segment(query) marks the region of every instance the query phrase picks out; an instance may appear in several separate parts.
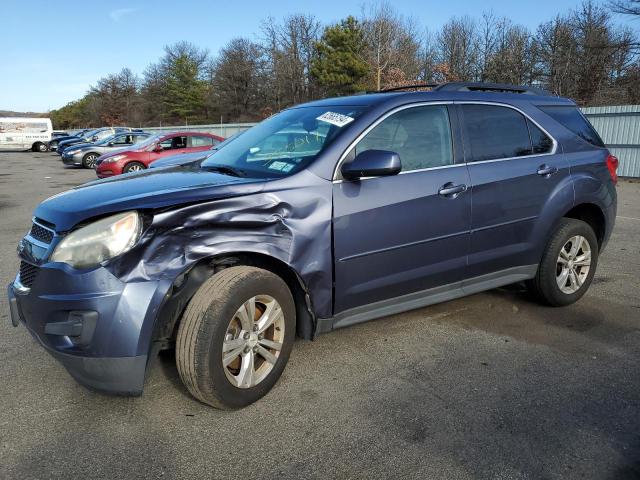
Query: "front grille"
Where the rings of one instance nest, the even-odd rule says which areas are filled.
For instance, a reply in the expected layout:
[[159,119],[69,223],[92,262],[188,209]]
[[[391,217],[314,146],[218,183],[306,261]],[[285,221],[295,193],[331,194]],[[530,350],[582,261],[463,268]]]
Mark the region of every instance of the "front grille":
[[35,280],[39,272],[39,268],[24,261],[21,261],[20,265],[19,276],[20,282],[24,287],[30,288]]
[[48,244],[53,240],[54,232],[39,225],[34,222],[30,231],[30,235],[35,239]]

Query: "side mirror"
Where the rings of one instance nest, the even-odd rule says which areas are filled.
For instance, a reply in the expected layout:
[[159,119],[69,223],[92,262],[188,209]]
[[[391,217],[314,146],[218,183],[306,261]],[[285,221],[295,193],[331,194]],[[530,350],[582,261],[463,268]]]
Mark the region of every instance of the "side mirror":
[[114,146],[114,142],[110,141],[108,144],[109,147]]
[[401,170],[401,163],[399,155],[394,152],[382,150],[367,150],[360,153],[350,162],[343,164],[340,172],[345,180],[355,180],[364,177],[370,177],[389,176],[398,174]]
[[153,153],[154,152],[158,153],[163,151],[163,149],[161,145],[157,143],[153,149]]
[[95,142],[98,140],[98,136],[96,135],[95,134],[92,138],[92,141]]

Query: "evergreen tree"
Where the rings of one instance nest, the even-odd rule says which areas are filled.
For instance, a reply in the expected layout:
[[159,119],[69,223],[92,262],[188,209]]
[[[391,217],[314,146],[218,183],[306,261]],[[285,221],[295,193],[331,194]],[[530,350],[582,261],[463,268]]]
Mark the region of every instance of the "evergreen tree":
[[339,24],[326,27],[320,41],[316,43],[317,56],[312,63],[311,73],[320,86],[324,87],[329,94],[333,95],[350,94],[365,89],[364,82],[369,70],[367,62],[363,59],[366,47],[363,30],[355,17],[349,16]]

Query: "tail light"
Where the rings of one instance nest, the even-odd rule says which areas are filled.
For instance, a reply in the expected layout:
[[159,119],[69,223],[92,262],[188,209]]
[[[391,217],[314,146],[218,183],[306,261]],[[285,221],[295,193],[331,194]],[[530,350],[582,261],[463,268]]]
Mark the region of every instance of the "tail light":
[[614,185],[616,185],[618,180],[617,174],[617,170],[619,163],[619,162],[618,158],[613,155],[609,154],[606,160],[606,165],[608,169]]

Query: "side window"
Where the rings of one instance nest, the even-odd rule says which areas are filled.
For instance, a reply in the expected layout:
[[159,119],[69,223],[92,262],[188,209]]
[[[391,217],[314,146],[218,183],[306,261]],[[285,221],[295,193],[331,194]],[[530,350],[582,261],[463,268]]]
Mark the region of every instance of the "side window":
[[148,137],[149,136],[140,135],[137,135],[133,136],[133,144],[136,144],[147,139]]
[[398,153],[402,164],[402,171],[410,171],[453,164],[452,138],[447,107],[443,105],[434,105],[408,108],[388,117],[370,131],[355,147],[354,156],[366,150],[386,150]]
[[126,135],[122,135],[115,138],[114,143],[116,145],[126,145],[131,144],[130,140],[130,136]]
[[191,139],[191,147],[194,147],[209,146],[213,145],[213,139],[212,137],[202,136],[192,136]]
[[160,146],[161,146],[163,150],[170,150],[172,147],[172,140],[174,140],[170,138],[160,142]]
[[533,154],[542,154],[551,152],[553,148],[553,143],[552,139],[533,123],[527,119],[527,125],[529,129],[530,136],[532,145],[532,150]]
[[531,154],[532,150],[527,122],[524,116],[515,110],[503,106],[466,104],[461,106],[463,114],[466,136],[471,149],[471,162],[517,157]]
[[592,126],[580,112],[576,107],[570,106],[539,106],[538,108],[584,140],[595,146],[602,147],[606,147],[598,134]]
[[187,137],[185,136],[178,136],[180,137],[176,137],[172,138],[171,149],[183,149],[187,147]]
[[169,150],[182,149],[186,148],[187,142],[187,136],[178,136],[163,140],[160,144],[164,150]]

